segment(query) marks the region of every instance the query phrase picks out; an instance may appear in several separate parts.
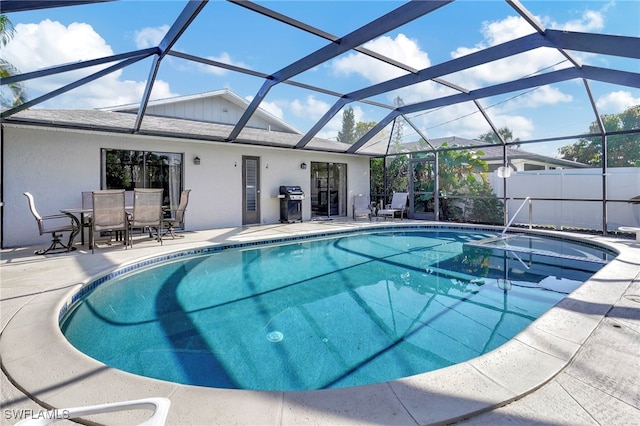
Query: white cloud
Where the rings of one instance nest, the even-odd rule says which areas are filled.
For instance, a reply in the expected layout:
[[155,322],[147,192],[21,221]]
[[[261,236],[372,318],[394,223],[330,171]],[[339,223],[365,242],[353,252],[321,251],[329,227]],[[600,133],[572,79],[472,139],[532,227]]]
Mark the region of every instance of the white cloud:
[[135,43],[137,48],[141,49],[158,46],[170,28],[169,25],[165,25],[158,27],[147,27],[135,32],[134,37]]
[[[17,24],[14,38],[2,51],[2,57],[11,63],[22,72],[26,72],[67,63],[109,56],[114,54],[113,50],[91,25],[84,23],[72,23],[66,26],[59,22],[46,19],[39,23]],[[144,90],[145,81],[122,80],[122,70],[118,70],[48,101],[35,107],[66,108],[90,108],[110,106],[138,102]],[[31,80],[24,83],[29,99],[35,98],[93,73],[106,66],[99,66]],[[156,79],[152,95],[154,99],[176,96],[170,89],[168,83]]]
[[631,92],[621,90],[621,91],[612,92],[599,98],[596,102],[596,104],[601,114],[619,114],[629,107],[640,104],[640,97],[634,97]]
[[[502,60],[493,62],[451,75],[443,76],[446,80],[471,90],[555,69],[571,66],[560,53],[552,49],[538,49]],[[523,108],[532,109],[573,102],[573,96],[557,86],[545,86],[516,97],[505,104],[492,109],[490,114],[494,123],[500,127],[508,126],[518,138],[525,139],[535,136],[535,121],[520,115]],[[473,113],[478,110],[471,104],[449,106],[423,115],[417,113],[414,123],[429,133],[428,137],[438,137],[452,135],[474,138],[489,130],[489,125],[479,114]],[[450,54],[453,59],[533,33],[535,29],[521,17],[513,15],[501,20],[483,23],[480,29],[482,40],[474,46],[460,46]],[[373,84],[400,76],[405,72],[361,54],[353,53],[341,57],[331,62],[333,71],[342,76],[359,76]],[[429,54],[415,41],[402,34],[394,38],[385,36],[368,43],[365,47],[420,69],[430,66]],[[586,10],[577,18],[563,23],[554,21],[546,17],[537,17],[543,25],[550,28],[576,31],[591,31],[603,29],[605,13],[610,3],[599,10]],[[395,96],[401,96],[407,105],[454,94],[453,90],[432,82],[426,82],[388,94],[389,104]],[[630,102],[620,99],[620,103]]]
[[[547,68],[565,60],[561,54],[551,49],[537,49],[531,51],[512,56],[508,58],[481,65],[447,77],[468,89],[473,89],[484,86],[488,83],[498,83],[524,77],[536,73],[540,70]],[[483,22],[481,30],[484,40],[472,47],[460,46],[450,54],[452,58],[456,58],[530,34],[536,31],[522,17],[510,16],[502,20],[491,22]]]
[[556,87],[546,85],[536,88],[517,97],[516,97],[501,105],[502,110],[505,111],[515,110],[523,108],[533,108],[572,102],[574,98],[569,94],[563,92]]
[[111,47],[96,33],[90,25],[83,23],[72,23],[68,27],[58,22],[47,19],[37,24],[17,24],[15,28],[15,35],[13,39],[2,51],[2,56],[23,72],[27,72],[55,65],[106,56],[114,54]]
[[[283,110],[276,103],[272,102],[268,102],[263,100],[260,104],[259,107],[264,110],[268,112],[279,119],[283,120]],[[254,98],[253,96],[248,96],[244,98],[250,103]]]
[[483,22],[481,32],[485,39],[485,42],[490,46],[492,46],[506,42],[535,32],[532,26],[527,23],[524,19],[518,16],[510,16],[500,21],[489,22],[487,21]]
[[547,19],[542,19],[546,24],[547,20],[550,28],[569,31],[582,32],[595,32],[603,29],[605,20],[604,15],[604,11],[608,10],[608,5],[606,5],[601,11],[585,10],[580,18],[574,19],[563,23],[557,22]]
[[[234,61],[228,52],[223,52],[218,56],[210,56],[206,58],[206,59],[240,67],[245,68],[250,68],[242,62]],[[217,76],[221,76],[226,74],[229,71],[223,68],[198,63],[198,66],[200,70],[206,73],[213,74]]]
[[295,99],[290,104],[290,109],[293,114],[298,117],[310,118],[314,120],[320,119],[325,112],[330,108],[329,104],[323,101],[316,99],[313,95],[309,95],[303,100]]
[[[360,53],[352,53],[336,59],[331,62],[331,67],[336,73],[344,75],[358,74],[364,77],[369,81],[373,83],[388,80],[407,73],[406,72],[394,66],[382,62]],[[373,51],[408,65],[417,69],[422,69],[430,66],[430,61],[427,53],[423,51],[415,40],[409,38],[403,34],[398,34],[395,39],[385,36],[376,39],[365,44],[364,47]]]

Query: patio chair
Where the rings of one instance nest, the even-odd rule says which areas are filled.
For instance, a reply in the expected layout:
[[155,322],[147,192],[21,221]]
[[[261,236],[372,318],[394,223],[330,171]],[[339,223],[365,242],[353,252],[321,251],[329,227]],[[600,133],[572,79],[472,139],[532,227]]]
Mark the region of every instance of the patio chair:
[[407,207],[408,193],[404,192],[397,192],[393,194],[391,203],[389,204],[383,209],[378,210],[377,215],[378,217],[382,216],[386,219],[388,216],[394,219],[397,213],[399,213],[401,221],[404,214],[408,219]]
[[126,248],[129,237],[129,223],[125,207],[125,197],[124,190],[102,190],[92,192],[93,205],[92,216],[90,231],[90,243],[93,254],[95,249],[95,233],[124,231],[124,243]]
[[359,217],[366,217],[370,220],[373,213],[372,204],[370,201],[369,197],[362,194],[354,195],[353,211],[352,212],[353,218],[355,221]]
[[[82,191],[82,209],[93,209],[93,196],[92,191]],[[91,226],[91,213],[84,213],[83,216],[83,221],[82,226],[87,228]]]
[[135,228],[139,228],[143,230],[148,228],[152,237],[151,231],[155,230],[157,236],[157,240],[162,244],[162,237],[161,230],[163,222],[162,202],[163,200],[163,189],[153,189],[137,188],[134,190],[133,205],[133,212],[130,220],[129,241],[130,245],[132,245],[131,231]]
[[134,204],[134,191],[130,190],[126,190],[125,193],[125,208],[131,208]]
[[[73,241],[79,230],[79,223],[75,217],[65,214],[58,214],[45,216],[41,216],[37,211],[32,193],[26,192],[22,193],[27,197],[31,213],[34,217],[38,226],[39,235],[51,234],[52,240],[49,248],[35,251],[35,254],[42,255],[52,252],[58,252],[76,250],[73,246]],[[69,232],[69,239],[66,245],[61,241],[64,232]]]
[[[172,216],[168,218],[164,218],[163,222],[163,226],[167,228],[164,235],[170,234],[173,240],[178,236],[175,233],[175,228],[177,227],[184,228],[184,224],[185,214],[187,206],[189,199],[189,195],[191,190],[183,190],[180,197],[180,201],[178,207],[175,212]],[[183,237],[182,235],[177,237]]]

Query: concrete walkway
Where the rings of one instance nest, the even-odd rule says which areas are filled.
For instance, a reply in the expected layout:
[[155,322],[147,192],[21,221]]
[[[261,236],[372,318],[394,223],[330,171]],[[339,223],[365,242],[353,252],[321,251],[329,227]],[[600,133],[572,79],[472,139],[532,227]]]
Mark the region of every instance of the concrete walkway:
[[[69,345],[59,331],[57,316],[64,301],[90,279],[122,265],[164,253],[228,242],[237,242],[371,226],[387,226],[392,222],[340,222],[336,221],[221,229],[184,234],[185,238],[165,241],[163,247],[150,240],[138,240],[128,251],[119,245],[99,247],[94,254],[82,248],[70,254],[33,256],[34,247],[2,250],[0,308],[0,357],[2,364],[2,425],[14,424],[23,417],[41,415],[44,407],[62,408],[157,396],[167,396],[172,402],[167,424],[332,424],[439,424],[457,422],[465,424],[640,425],[640,246],[634,241],[591,236],[582,238],[606,244],[622,253],[617,258],[511,341],[488,354],[451,367],[387,383],[352,388],[307,392],[259,392],[202,388],[175,384],[141,377],[109,368],[83,355]],[[139,423],[148,417],[147,412],[107,414],[91,417],[94,422],[117,425]]]

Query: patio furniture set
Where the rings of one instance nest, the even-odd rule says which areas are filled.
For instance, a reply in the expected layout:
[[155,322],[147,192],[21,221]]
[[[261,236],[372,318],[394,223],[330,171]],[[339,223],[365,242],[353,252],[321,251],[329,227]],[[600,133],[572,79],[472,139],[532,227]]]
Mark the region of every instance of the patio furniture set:
[[[114,235],[116,240],[122,240],[125,247],[133,245],[132,231],[137,228],[143,232],[148,231],[150,236],[162,244],[162,238],[168,235],[176,239],[175,227],[184,227],[184,219],[189,197],[190,190],[182,191],[178,207],[163,206],[163,189],[136,188],[132,191],[118,190],[101,190],[82,193],[82,207],[61,209],[59,214],[42,216],[38,213],[33,196],[28,192],[24,193],[28,200],[30,210],[36,221],[40,235],[51,234],[52,240],[50,247],[34,252],[39,255],[50,253],[68,252],[76,249],[73,244],[76,236],[80,233],[82,246],[85,244],[84,229],[89,228],[89,246],[93,254],[96,244],[96,237],[105,234],[109,235],[109,245]],[[69,237],[65,244],[62,239],[63,235],[68,232]]]
[[360,217],[368,217],[370,221],[374,216],[377,220],[381,217],[385,219],[389,218],[393,219],[398,215],[402,221],[403,216],[408,218],[407,201],[408,203],[408,193],[404,192],[397,192],[393,194],[391,203],[386,205],[385,208],[378,208],[376,203],[370,201],[369,197],[361,194],[354,196],[353,213],[353,219],[355,220]]

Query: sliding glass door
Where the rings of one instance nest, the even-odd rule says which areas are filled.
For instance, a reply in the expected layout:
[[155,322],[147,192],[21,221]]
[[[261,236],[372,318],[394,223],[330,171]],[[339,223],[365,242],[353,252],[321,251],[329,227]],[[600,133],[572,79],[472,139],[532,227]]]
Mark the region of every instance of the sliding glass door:
[[320,217],[343,216],[347,216],[347,165],[342,163],[311,162],[311,211],[313,217]]
[[101,189],[123,189],[130,191],[136,188],[163,188],[164,204],[175,206],[179,205],[180,195],[183,184],[182,173],[183,155],[178,153],[108,149],[102,149],[102,168]]

